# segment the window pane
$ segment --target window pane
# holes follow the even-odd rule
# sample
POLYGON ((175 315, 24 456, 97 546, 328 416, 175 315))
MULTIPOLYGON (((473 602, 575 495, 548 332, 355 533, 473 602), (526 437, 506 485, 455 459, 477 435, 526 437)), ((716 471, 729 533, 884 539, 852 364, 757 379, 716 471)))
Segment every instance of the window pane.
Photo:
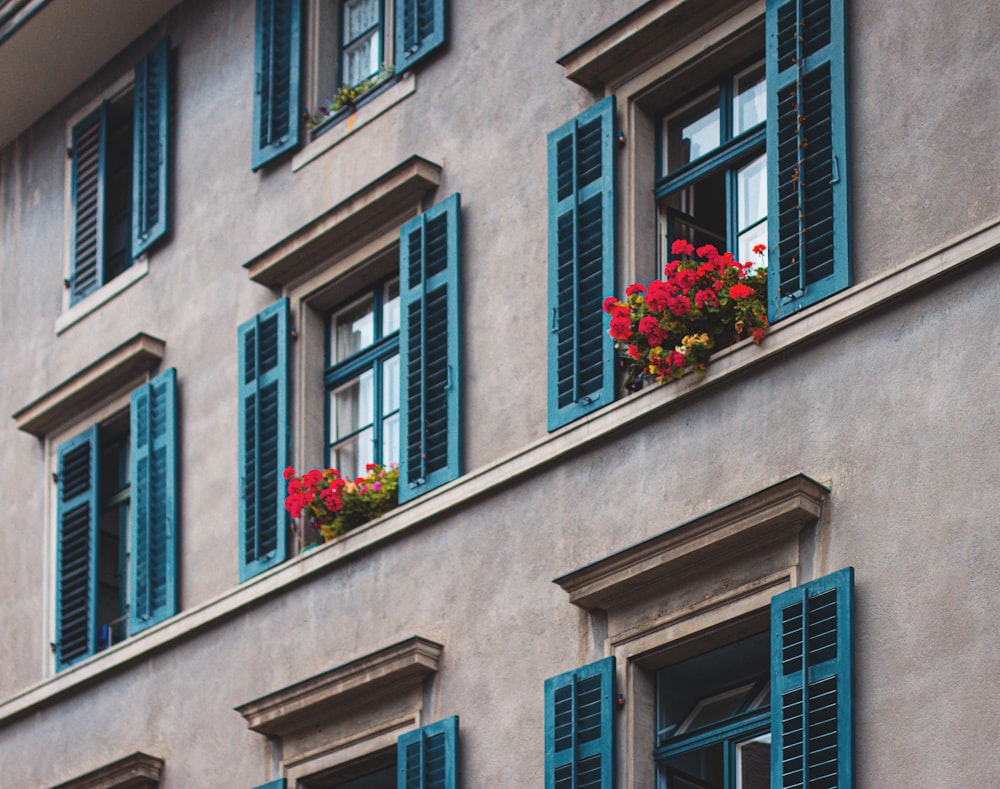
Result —
POLYGON ((742 262, 752 262, 754 269, 766 267, 767 257, 766 249, 763 255, 753 254, 753 248, 759 244, 766 246, 768 242, 768 225, 766 219, 745 232, 740 234, 739 238, 737 258, 742 262))
POLYGON ((675 113, 666 120, 666 142, 665 173, 670 172, 704 155, 719 146, 721 142, 721 132, 719 94, 716 90, 675 113))
POLYGON ((351 306, 344 310, 335 317, 334 328, 333 347, 335 351, 333 362, 341 361, 360 350, 372 344, 374 340, 374 326, 373 299, 369 296, 364 300, 351 306))
POLYGON ((761 155, 737 171, 738 212, 739 230, 742 231, 766 216, 767 210, 767 190, 766 155, 761 155))
POLYGON ((351 86, 357 85, 378 71, 380 57, 379 48, 378 29, 371 32, 344 50, 344 84, 351 86))
POLYGON ((332 393, 331 411, 334 417, 334 423, 331 438, 335 441, 347 436, 362 428, 370 426, 373 420, 373 373, 369 369, 359 377, 340 387, 332 393))
POLYGON ((399 414, 397 412, 383 420, 383 432, 382 465, 387 466, 391 463, 398 464, 400 459, 399 438, 399 414))
POLYGON ((764 64, 758 64, 737 75, 735 79, 734 114, 734 137, 766 120, 766 92, 765 69, 764 64))
POLYGON ((378 22, 378 0, 348 0, 344 5, 344 30, 343 43, 347 45, 378 22))
POLYGON ((394 280, 386 284, 384 294, 383 319, 382 335, 386 336, 399 329, 400 313, 400 304, 399 300, 400 290, 399 280, 394 280))
POLYGON ((374 441, 373 430, 369 428, 335 446, 331 454, 332 466, 340 471, 343 478, 351 480, 361 476, 367 463, 373 462, 374 458, 373 451, 374 441))
POLYGON ((382 367, 383 377, 383 404, 382 413, 386 415, 399 410, 400 404, 400 360, 398 354, 385 360, 382 367))
POLYGON ((737 789, 770 789, 770 780, 771 738, 769 733, 737 744, 736 749, 737 771, 737 789))
POLYGON ((724 789, 724 744, 720 741, 704 747, 670 757, 659 762, 659 769, 664 789, 724 789))

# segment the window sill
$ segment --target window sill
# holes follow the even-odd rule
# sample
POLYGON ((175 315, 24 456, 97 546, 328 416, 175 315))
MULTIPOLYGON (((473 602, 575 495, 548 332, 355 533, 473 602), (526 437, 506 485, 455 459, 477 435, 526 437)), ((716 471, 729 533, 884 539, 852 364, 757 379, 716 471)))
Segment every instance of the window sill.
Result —
POLYGON ((230 590, 36 684, 0 703, 0 726, 111 674, 116 670, 231 618, 248 606, 283 593, 306 580, 324 575, 374 549, 431 523, 441 523, 443 517, 463 505, 506 488, 561 459, 583 451, 595 442, 678 408, 707 389, 728 383, 735 377, 785 355, 836 330, 887 309, 893 302, 1000 250, 1000 221, 993 221, 882 275, 857 285, 776 324, 759 349, 748 340, 719 353, 703 378, 693 375, 666 385, 646 388, 543 437, 513 453, 452 481, 325 545, 291 559, 230 590))
POLYGON ((58 336, 87 316, 146 276, 149 269, 148 256, 142 255, 125 271, 100 288, 66 310, 56 319, 55 330, 58 336))
POLYGON ((416 77, 411 71, 385 89, 375 88, 376 93, 353 113, 340 120, 332 120, 317 129, 317 136, 293 157, 291 166, 293 171, 299 170, 327 151, 333 148, 352 134, 366 125, 415 92, 416 88, 416 77))

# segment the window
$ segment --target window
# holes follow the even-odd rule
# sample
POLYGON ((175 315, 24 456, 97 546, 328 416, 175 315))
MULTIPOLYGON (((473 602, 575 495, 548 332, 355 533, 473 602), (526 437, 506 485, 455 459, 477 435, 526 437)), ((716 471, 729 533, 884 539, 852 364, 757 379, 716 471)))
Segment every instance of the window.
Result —
POLYGON ((135 68, 133 84, 105 101, 72 127, 70 150, 72 219, 70 276, 66 279, 72 305, 114 279, 131 266, 134 260, 167 232, 168 81, 169 43, 164 38, 135 68))
POLYGON ((769 639, 767 633, 761 633, 658 670, 656 677, 656 710, 657 724, 655 757, 659 784, 662 789, 768 789, 770 785, 770 735, 769 639))
POLYGON ((252 169, 256 169, 298 145, 300 117, 305 103, 307 111, 335 98, 338 88, 374 87, 378 75, 401 74, 444 45, 446 38, 446 0, 313 0, 308 5, 305 31, 299 0, 256 0, 256 77, 252 169), (300 99, 303 43, 308 53, 308 100, 300 99))
MULTIPOLYGON (((326 413, 323 447, 307 464, 331 463, 346 476, 360 474, 367 462, 400 462, 399 502, 406 502, 459 476, 461 465, 460 378, 460 197, 456 193, 403 225, 390 253, 380 249, 371 265, 379 271, 374 287, 367 285, 356 298, 332 310, 322 309, 327 361, 311 369, 307 353, 301 363, 310 375, 300 378, 308 402, 313 387, 321 388, 324 403, 303 417, 303 424, 317 424, 319 414, 326 413)), ((289 522, 283 503, 286 491, 282 471, 289 463, 289 384, 290 300, 286 298, 239 326, 241 508, 240 513, 240 581, 244 581, 287 558, 289 522)), ((363 266, 340 279, 347 294, 355 292, 370 270, 363 266)), ((312 337, 313 310, 308 297, 300 305, 299 319, 312 337)), ((338 284, 326 282, 313 294, 312 305, 325 303, 338 284)))
POLYGON ((722 250, 733 250, 740 261, 754 260, 753 246, 767 243, 767 187, 765 143, 766 98, 764 61, 760 60, 736 72, 727 74, 719 81, 668 111, 660 120, 658 161, 662 162, 655 189, 662 240, 659 250, 659 265, 649 273, 650 280, 658 275, 663 263, 671 259, 669 251, 674 240, 684 239, 698 246, 711 244, 722 250))
POLYGON ((176 551, 176 374, 173 368, 132 392, 129 409, 91 427, 57 447, 57 526, 56 663, 59 670, 149 627, 176 613, 175 555, 176 551))
POLYGON ((725 247, 744 260, 753 259, 752 246, 767 243, 769 321, 773 323, 848 287, 851 280, 846 105, 846 26, 844 0, 762 0, 715 17, 710 5, 652 0, 639 18, 631 15, 560 60, 571 78, 588 88, 611 94, 549 135, 549 430, 554 430, 608 403, 614 396, 613 348, 605 336, 610 318, 600 314, 601 298, 616 292, 617 252, 629 277, 646 281, 658 275, 675 238, 725 247), (625 188, 627 214, 616 213, 617 181, 625 188), (624 177, 615 176, 620 159, 625 166, 624 177), (652 49, 652 40, 663 40, 662 50, 652 49), (625 244, 616 243, 620 224, 625 244))
POLYGON ((363 475, 366 463, 378 463, 383 466, 399 462, 400 362, 399 353, 399 279, 392 278, 349 305, 331 314, 328 319, 329 333, 328 339, 330 362, 324 378, 328 399, 329 444, 327 462, 349 479, 363 475))
MULTIPOLYGON (((782 789, 806 786, 852 787, 853 568, 847 568, 778 594, 770 600, 770 632, 755 634, 667 665, 656 671, 653 751, 658 789, 782 789)), ((573 786, 614 789, 614 727, 612 717, 616 660, 611 657, 547 680, 545 690, 546 724, 546 787, 556 789, 573 786)), ((630 703, 644 708, 646 702, 634 697, 630 703)))

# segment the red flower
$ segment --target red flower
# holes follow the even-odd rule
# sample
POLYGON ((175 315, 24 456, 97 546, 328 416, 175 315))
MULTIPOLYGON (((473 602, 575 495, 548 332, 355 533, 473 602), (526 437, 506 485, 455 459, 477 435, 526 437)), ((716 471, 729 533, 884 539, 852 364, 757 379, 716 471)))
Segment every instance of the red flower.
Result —
MULTIPOLYGON (((694 251, 693 245, 687 241, 682 239, 676 239, 671 246, 671 255, 681 255, 690 256, 694 251)), ((699 250, 699 255, 701 254, 699 250)))
POLYGON ((639 350, 636 345, 628 344, 628 353, 633 359, 638 360, 639 358, 639 350))
POLYGON ((749 287, 742 283, 738 283, 730 288, 728 293, 731 299, 743 299, 748 298, 754 294, 754 291, 749 287))
POLYGON ((680 353, 676 351, 672 351, 670 355, 670 366, 677 368, 682 368, 686 364, 686 360, 684 356, 680 353))
POLYGON ((614 307, 611 313, 613 318, 621 318, 630 319, 631 315, 628 307, 624 305, 619 304, 614 307))
POLYGON ((609 333, 612 338, 618 340, 627 340, 630 336, 632 332, 632 326, 630 318, 626 317, 613 317, 610 323, 609 333))
POLYGON ((756 244, 752 249, 753 254, 761 255, 765 252, 767 248, 765 244, 756 244))
POLYGON ((611 314, 613 307, 617 305, 618 303, 616 298, 612 296, 609 296, 604 299, 602 307, 603 311, 608 314, 611 314))
POLYGON ((668 333, 660 327, 655 317, 651 316, 645 316, 639 321, 638 331, 646 337, 648 344, 652 347, 657 347, 661 346, 668 333))
POLYGON ((666 308, 670 294, 670 290, 665 283, 659 280, 654 280, 649 284, 646 296, 646 303, 649 309, 655 312, 660 312, 666 308))
POLYGON ((707 306, 718 306, 718 300, 715 291, 708 289, 702 289, 697 292, 695 296, 695 303, 698 308, 704 308, 707 306))
POLYGON ((293 467, 289 466, 284 469, 283 474, 283 479, 288 480, 295 476, 295 471, 293 467))
POLYGON ((665 265, 664 270, 664 276, 668 277, 677 271, 680 265, 680 260, 673 260, 665 265))
POLYGON ((753 339, 755 345, 759 345, 765 336, 765 330, 761 328, 758 328, 753 331, 752 335, 753 339))
POLYGON ((645 290, 645 286, 640 283, 633 283, 627 287, 625 292, 627 297, 639 293, 643 293, 645 290))
POLYGON ((689 313, 691 309, 691 301, 685 296, 680 294, 680 296, 669 298, 667 301, 667 306, 674 315, 678 317, 681 317, 689 313))
POLYGON ((700 257, 705 258, 711 261, 720 256, 719 255, 718 251, 714 245, 705 245, 697 249, 697 255, 700 257))

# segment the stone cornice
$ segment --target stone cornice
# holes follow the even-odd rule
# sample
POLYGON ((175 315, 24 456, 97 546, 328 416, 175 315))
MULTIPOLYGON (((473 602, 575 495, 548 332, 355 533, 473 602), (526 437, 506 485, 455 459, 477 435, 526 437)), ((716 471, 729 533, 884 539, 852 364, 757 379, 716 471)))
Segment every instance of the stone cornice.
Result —
POLYGON ((66 782, 60 784, 51 789, 151 789, 159 785, 160 777, 164 764, 164 760, 141 752, 137 752, 66 782))

